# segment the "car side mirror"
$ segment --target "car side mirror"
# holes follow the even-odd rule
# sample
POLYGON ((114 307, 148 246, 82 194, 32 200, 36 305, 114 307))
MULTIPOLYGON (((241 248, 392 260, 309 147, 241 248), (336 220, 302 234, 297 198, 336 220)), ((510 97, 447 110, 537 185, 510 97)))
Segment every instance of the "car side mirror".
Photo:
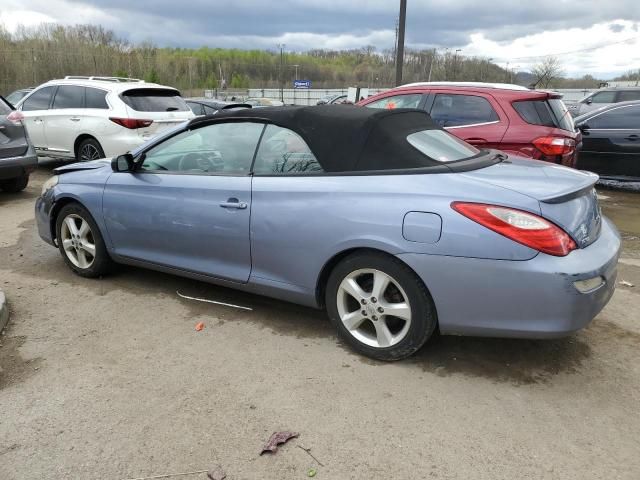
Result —
POLYGON ((133 171, 134 167, 134 161, 132 153, 125 153, 125 154, 114 157, 111 163, 112 169, 115 172, 129 172, 133 171))
POLYGON ((576 126, 579 131, 583 133, 585 133, 587 130, 588 132, 589 127, 586 123, 581 123, 576 126))
POLYGON ((590 104, 588 105, 592 104, 593 100, 591 97, 586 99, 586 104, 590 104))

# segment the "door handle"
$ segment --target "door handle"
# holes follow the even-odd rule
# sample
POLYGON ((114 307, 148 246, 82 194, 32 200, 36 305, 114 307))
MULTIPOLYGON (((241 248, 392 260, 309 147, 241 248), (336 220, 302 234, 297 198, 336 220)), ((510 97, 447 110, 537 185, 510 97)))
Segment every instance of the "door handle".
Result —
POLYGON ((466 142, 471 144, 474 145, 487 143, 487 140, 483 138, 479 138, 473 137, 474 138, 469 138, 465 139, 466 142))
POLYGON ((633 134, 626 137, 625 136, 625 140, 634 141, 640 140, 640 136, 635 134, 633 134))
POLYGON ((76 122, 80 121, 80 118, 78 117, 72 117, 68 120, 74 121, 72 122, 76 122))
POLYGON ((236 198, 230 198, 225 202, 221 202, 220 205, 223 208, 242 209, 246 209, 248 205, 247 204, 246 202, 241 202, 236 198))

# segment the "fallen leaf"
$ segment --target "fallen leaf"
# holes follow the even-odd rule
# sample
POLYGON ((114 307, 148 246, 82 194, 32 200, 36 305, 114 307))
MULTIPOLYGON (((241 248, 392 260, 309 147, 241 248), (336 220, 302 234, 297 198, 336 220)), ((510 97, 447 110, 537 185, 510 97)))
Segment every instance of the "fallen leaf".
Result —
POLYGON ((285 432, 276 432, 272 434, 268 441, 263 448, 260 454, 261 455, 267 452, 273 453, 277 451, 278 445, 282 444, 286 442, 292 438, 297 438, 300 434, 295 432, 283 431, 285 432))
POLYGON ((200 322, 196 324, 195 329, 196 331, 200 331, 204 329, 205 325, 204 322, 200 322))
POLYGON ((225 473, 220 465, 216 465, 216 466, 207 472, 207 477, 211 480, 222 480, 226 479, 226 473, 225 473))
POLYGON ((307 473, 308 477, 315 477, 317 472, 316 469, 312 468, 310 469, 309 469, 307 473))

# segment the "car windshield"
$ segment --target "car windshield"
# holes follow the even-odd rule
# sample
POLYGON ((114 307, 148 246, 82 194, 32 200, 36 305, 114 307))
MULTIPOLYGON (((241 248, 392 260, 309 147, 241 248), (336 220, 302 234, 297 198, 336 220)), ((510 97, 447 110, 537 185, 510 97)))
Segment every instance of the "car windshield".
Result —
POLYGON ((122 93, 122 100, 131 108, 136 111, 143 112, 159 112, 182 111, 190 111, 189 107, 177 90, 169 89, 161 89, 141 88, 128 90, 122 93))
POLYGON ((431 129, 433 130, 425 130, 413 133, 407 136, 407 141, 415 148, 425 155, 438 162, 446 163, 466 159, 479 154, 479 150, 454 136, 442 130, 431 129))

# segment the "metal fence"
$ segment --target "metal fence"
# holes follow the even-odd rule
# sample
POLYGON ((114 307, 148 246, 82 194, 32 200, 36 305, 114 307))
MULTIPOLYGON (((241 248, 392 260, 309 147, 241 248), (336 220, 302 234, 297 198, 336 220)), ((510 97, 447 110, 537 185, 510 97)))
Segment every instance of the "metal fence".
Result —
MULTIPOLYGON (((347 95, 348 88, 336 89, 284 89, 281 95, 281 90, 276 88, 266 89, 260 89, 214 90, 204 90, 204 98, 217 98, 225 100, 234 100, 241 101, 249 97, 270 98, 270 99, 279 100, 284 96, 284 103, 288 105, 315 105, 317 101, 326 96, 337 95, 347 95)), ((563 94, 563 99, 567 102, 575 102, 583 98, 597 89, 556 89, 557 92, 563 94)), ((369 96, 388 90, 385 88, 369 88, 369 96)))

